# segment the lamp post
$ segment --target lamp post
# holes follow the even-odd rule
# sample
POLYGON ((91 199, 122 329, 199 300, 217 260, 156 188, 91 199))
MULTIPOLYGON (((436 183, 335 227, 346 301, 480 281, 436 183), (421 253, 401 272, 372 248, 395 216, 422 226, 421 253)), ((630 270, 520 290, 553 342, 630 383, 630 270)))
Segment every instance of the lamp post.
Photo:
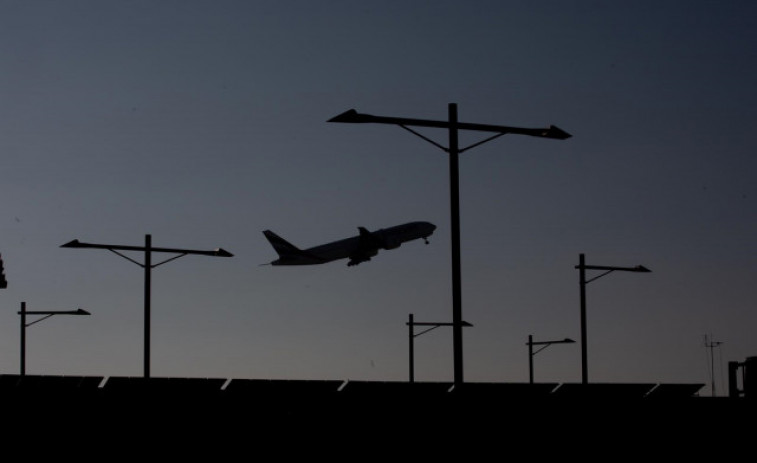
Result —
POLYGON ((459 122, 456 103, 449 103, 448 108, 448 121, 441 121, 394 117, 377 116, 359 113, 354 108, 332 118, 327 122, 356 123, 376 123, 396 125, 406 130, 441 149, 449 154, 451 225, 452 275, 452 292, 453 314, 452 318, 454 378, 455 385, 460 385, 464 382, 463 367, 461 274, 460 255, 460 231, 458 155, 470 149, 507 134, 526 135, 563 140, 572 136, 555 126, 534 129, 459 122), (463 149, 458 146, 458 130, 467 130, 493 133, 495 134, 463 149), (409 127, 448 128, 448 147, 443 146, 409 127))
MULTIPOLYGON (((414 322, 414 314, 409 314, 409 319, 407 324, 409 327, 409 382, 414 384, 414 338, 442 326, 453 326, 453 323, 447 322, 414 322), (418 333, 415 333, 414 328, 416 326, 423 326, 430 327, 418 333)), ((462 324, 463 327, 472 327, 473 325, 467 322, 463 321, 462 324)))
POLYGON ((26 369, 26 328, 34 324, 42 321, 55 315, 90 315, 90 313, 80 308, 76 310, 66 311, 26 311, 26 302, 21 302, 21 307, 19 312, 21 333, 20 340, 20 375, 25 377, 26 369), (39 315, 43 317, 29 323, 26 322, 27 315, 39 315))
POLYGON ((533 357, 538 353, 545 349, 551 345, 556 344, 575 343, 574 339, 566 338, 562 340, 546 341, 533 341, 533 336, 529 334, 527 343, 529 350, 529 383, 532 384, 534 383, 533 367, 533 357), (538 350, 534 351, 532 346, 542 346, 538 350))
POLYGON ((633 267, 617 267, 609 266, 587 265, 585 262, 585 257, 583 253, 579 255, 579 264, 574 268, 579 269, 580 297, 580 313, 581 335, 582 377, 582 384, 588 384, 587 347, 586 309, 586 292, 585 288, 587 284, 614 271, 621 271, 641 273, 649 273, 651 270, 641 265, 633 267), (586 270, 595 270, 604 271, 600 274, 587 280, 586 277, 586 270))
POLYGON ((158 266, 189 254, 222 257, 232 257, 232 254, 220 248, 209 251, 153 247, 151 241, 151 235, 146 234, 144 246, 130 246, 118 245, 83 243, 76 239, 60 246, 64 248, 83 248, 106 249, 144 268, 144 378, 150 378, 150 328, 151 296, 151 269, 158 266), (117 251, 139 251, 144 252, 144 263, 139 262, 117 251), (163 261, 153 264, 152 257, 153 252, 178 254, 163 261))

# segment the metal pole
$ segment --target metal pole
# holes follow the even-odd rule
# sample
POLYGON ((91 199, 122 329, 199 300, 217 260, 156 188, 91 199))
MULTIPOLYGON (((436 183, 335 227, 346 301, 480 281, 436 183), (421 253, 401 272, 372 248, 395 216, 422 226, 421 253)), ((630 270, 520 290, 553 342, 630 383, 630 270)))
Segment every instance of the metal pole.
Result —
POLYGON ((586 284, 585 273, 585 257, 582 252, 579 257, 580 298, 580 313, 581 335, 581 348, 582 370, 582 384, 588 384, 587 350, 586 316, 586 292, 585 288, 586 284))
POLYGON ((533 384, 534 380, 533 371, 533 344, 532 335, 529 335, 528 338, 529 363, 529 384, 533 384))
POLYGON ((26 306, 26 302, 21 302, 21 309, 20 313, 21 323, 21 342, 20 365, 20 376, 25 376, 26 368, 26 306))
POLYGON ((450 179, 451 226, 452 254, 452 279, 453 301, 453 348, 454 386, 462 385, 464 380, 463 369, 462 313, 461 282, 460 239, 459 183, 458 156, 459 152, 458 141, 458 117, 456 104, 450 102, 448 106, 449 122, 449 157, 450 179))
POLYGON ((414 384, 414 318, 413 314, 409 314, 409 369, 409 382, 414 384))
POLYGON ((145 258, 144 267, 145 271, 144 292, 144 378, 150 378, 150 313, 151 309, 150 305, 151 297, 151 235, 147 234, 145 237, 145 258))

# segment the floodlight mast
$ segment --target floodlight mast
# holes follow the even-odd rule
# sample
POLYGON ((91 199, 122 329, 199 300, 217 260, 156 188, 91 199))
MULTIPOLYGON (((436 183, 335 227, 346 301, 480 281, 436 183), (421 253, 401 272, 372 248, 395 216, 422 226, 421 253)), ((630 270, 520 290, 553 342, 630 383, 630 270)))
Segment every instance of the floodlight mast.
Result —
POLYGON ((585 262, 585 256, 582 252, 579 256, 579 263, 575 268, 579 270, 580 302, 580 314, 581 346, 582 384, 588 384, 588 357, 587 334, 586 295, 586 285, 591 282, 596 280, 615 271, 621 271, 639 273, 650 273, 651 270, 641 265, 630 267, 622 267, 598 265, 587 265, 585 262), (586 270, 594 270, 602 271, 604 272, 590 279, 586 279, 586 270))
POLYGON ((571 137, 571 135, 555 126, 536 129, 459 122, 456 103, 449 103, 448 108, 448 121, 441 121, 407 118, 377 116, 359 113, 354 108, 332 118, 327 122, 356 123, 376 123, 396 125, 408 131, 443 150, 449 154, 451 229, 453 313, 452 322, 453 340, 454 385, 462 385, 464 381, 462 331, 463 326, 462 309, 460 255, 459 180, 458 155, 463 152, 506 134, 515 134, 563 140, 571 137), (491 137, 462 149, 458 145, 458 130, 468 130, 495 133, 491 137), (417 127, 443 128, 449 130, 449 145, 445 147, 410 128, 417 127))
MULTIPOLYGON (((448 322, 416 322, 414 319, 414 314, 410 313, 408 321, 406 324, 409 326, 409 383, 415 383, 414 366, 414 338, 433 330, 443 326, 454 326, 454 323, 448 322), (427 328, 420 332, 416 333, 414 326, 422 326, 427 328)), ((462 325, 464 327, 472 327, 473 325, 463 320, 462 325)))
POLYGON ((221 248, 217 248, 213 250, 196 250, 154 247, 152 245, 151 234, 146 234, 144 246, 133 246, 102 244, 84 243, 76 239, 62 245, 63 248, 81 248, 106 249, 144 268, 144 378, 150 378, 150 344, 151 322, 151 272, 153 268, 187 255, 201 255, 221 257, 234 257, 231 253, 221 248), (144 252, 144 263, 139 262, 117 251, 139 251, 144 252), (152 252, 172 253, 176 255, 160 262, 152 264, 152 252))
POLYGON ((575 343, 574 339, 566 338, 561 340, 541 341, 533 341, 533 336, 529 334, 527 343, 529 352, 529 383, 532 384, 534 383, 533 357, 537 354, 551 345, 558 344, 575 343), (534 351, 532 346, 541 346, 540 348, 534 351))
POLYGON ((77 310, 59 311, 26 311, 26 302, 21 302, 21 306, 18 315, 20 315, 20 376, 24 377, 26 374, 26 328, 56 315, 75 315, 79 316, 86 315, 91 315, 88 311, 78 308, 77 310), (42 317, 31 322, 27 323, 26 319, 27 315, 38 315, 42 317))

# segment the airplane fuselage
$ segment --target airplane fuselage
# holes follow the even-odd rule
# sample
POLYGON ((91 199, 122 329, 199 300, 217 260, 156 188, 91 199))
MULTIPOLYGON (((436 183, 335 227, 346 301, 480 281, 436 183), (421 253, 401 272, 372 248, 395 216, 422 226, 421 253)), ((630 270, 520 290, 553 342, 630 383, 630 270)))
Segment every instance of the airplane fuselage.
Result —
POLYGON ((345 258, 350 259, 348 265, 352 266, 369 260, 382 249, 386 250, 398 248, 402 243, 418 239, 426 240, 434 231, 436 226, 428 222, 412 222, 371 232, 359 226, 360 235, 301 250, 282 239, 269 230, 263 232, 279 255, 278 259, 269 264, 274 265, 310 265, 321 264, 345 258))

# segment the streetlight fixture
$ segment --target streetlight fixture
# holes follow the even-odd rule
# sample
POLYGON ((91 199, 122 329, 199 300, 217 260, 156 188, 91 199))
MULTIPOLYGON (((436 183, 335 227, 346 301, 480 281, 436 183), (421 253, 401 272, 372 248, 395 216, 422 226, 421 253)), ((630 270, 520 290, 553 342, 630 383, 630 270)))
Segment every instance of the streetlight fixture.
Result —
POLYGON ((151 300, 151 269, 189 254, 222 257, 232 257, 232 254, 220 248, 211 251, 153 247, 151 243, 151 234, 146 234, 144 246, 130 246, 118 245, 83 243, 76 239, 60 246, 64 248, 83 248, 106 249, 144 268, 144 378, 150 378, 150 322, 151 300), (171 253, 177 255, 152 265, 152 252, 171 253), (144 262, 141 263, 117 251, 139 251, 144 252, 144 262))
MULTIPOLYGON (((409 382, 414 384, 414 338, 433 330, 442 326, 454 326, 454 324, 450 322, 414 322, 414 314, 409 314, 409 319, 407 324, 409 327, 409 382), (423 326, 429 327, 419 333, 415 333, 414 326, 423 326)), ((472 327, 473 325, 463 320, 462 325, 464 327, 472 327)))
POLYGON ((20 375, 25 377, 26 369, 26 328, 53 316, 58 315, 92 315, 88 312, 80 308, 76 310, 64 311, 26 311, 26 302, 21 302, 21 308, 18 313, 20 316, 21 339, 20 358, 20 375), (27 315, 38 315, 43 317, 28 323, 26 322, 27 315))
POLYGON ((609 266, 587 265, 585 262, 585 257, 583 253, 579 255, 579 264, 574 268, 579 269, 580 289, 580 308, 581 340, 582 370, 582 384, 588 384, 587 348, 586 307, 586 293, 585 288, 587 284, 614 271, 620 271, 642 273, 649 273, 651 270, 641 265, 633 267, 617 267, 609 266), (586 277, 586 270, 597 270, 604 272, 587 280, 586 277))
POLYGON ((356 123, 375 123, 397 125, 448 153, 449 157, 451 217, 453 314, 452 318, 453 340, 454 383, 457 387, 463 383, 462 305, 461 286, 460 251, 459 175, 458 155, 470 149, 507 134, 515 134, 563 140, 572 136, 552 124, 547 128, 522 128, 472 123, 458 122, 457 104, 451 103, 448 106, 448 121, 441 121, 406 118, 377 116, 359 113, 354 108, 332 118, 327 122, 356 123), (458 146, 458 130, 469 130, 493 133, 495 134, 463 149, 458 146), (446 147, 419 133, 410 127, 448 128, 449 145, 446 147))
POLYGON ((557 344, 575 343, 574 339, 566 338, 562 340, 546 341, 533 341, 533 336, 529 334, 527 343, 529 350, 529 383, 532 384, 534 383, 533 365, 533 357, 538 353, 550 346, 550 345, 557 344), (542 346, 535 351, 533 350, 533 346, 542 346))

